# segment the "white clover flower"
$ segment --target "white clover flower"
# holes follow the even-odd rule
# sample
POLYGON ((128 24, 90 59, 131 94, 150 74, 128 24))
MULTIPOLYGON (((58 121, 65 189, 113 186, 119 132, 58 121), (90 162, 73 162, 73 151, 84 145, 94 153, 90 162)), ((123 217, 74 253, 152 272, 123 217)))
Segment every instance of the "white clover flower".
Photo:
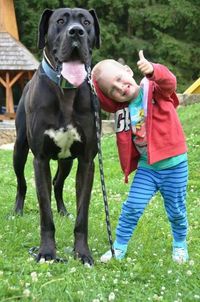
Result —
POLYGON ((194 266, 194 260, 190 260, 189 263, 190 266, 194 266))
POLYGON ((98 299, 93 299, 92 302, 100 302, 100 300, 98 299))
POLYGON ((170 274, 172 273, 172 270, 168 270, 167 273, 170 274))
POLYGON ((39 261, 40 264, 44 264, 45 262, 45 258, 41 258, 39 261))
POLYGON ((94 267, 88 263, 86 263, 85 262, 84 267, 91 269, 94 267))
POLYGON ((196 300, 200 300, 200 295, 196 295, 195 293, 194 297, 196 300))
POLYGON ((72 273, 76 272, 76 268, 74 267, 72 267, 70 271, 70 273, 72 273))
POLYGON ((166 289, 165 286, 162 286, 161 289, 163 291, 166 289))
POLYGON ((0 271, 0 277, 3 276, 4 272, 2 271, 0 271))
POLYGON ((52 274, 49 272, 47 272, 46 275, 48 277, 52 277, 52 274))
POLYGON ((110 302, 115 300, 115 294, 116 293, 112 292, 109 294, 108 301, 110 302))
POLYGON ((153 295, 153 300, 158 301, 159 296, 156 294, 153 295))
POLYGON ((118 282, 118 279, 114 279, 113 282, 115 284, 119 283, 118 282))
POLYGON ((31 293, 32 292, 28 289, 26 289, 23 291, 23 295, 26 297, 30 297, 31 293))
POLYGON ((31 275, 32 280, 33 282, 37 282, 38 280, 37 273, 36 272, 32 272, 31 275))
POLYGON ((192 274, 192 271, 189 270, 185 273, 189 276, 193 275, 192 274))

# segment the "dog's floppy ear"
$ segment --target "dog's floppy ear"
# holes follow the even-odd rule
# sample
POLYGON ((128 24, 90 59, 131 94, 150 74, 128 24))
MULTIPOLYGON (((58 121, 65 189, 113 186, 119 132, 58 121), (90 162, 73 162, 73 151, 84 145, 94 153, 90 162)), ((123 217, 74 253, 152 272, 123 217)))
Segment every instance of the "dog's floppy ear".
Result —
POLYGON ((47 9, 44 10, 39 23, 38 41, 38 47, 39 49, 43 49, 45 45, 45 37, 47 33, 48 29, 48 23, 49 19, 53 12, 53 10, 47 9))
POLYGON ((94 20, 95 34, 95 46, 96 48, 100 48, 101 43, 100 32, 100 28, 98 19, 96 13, 94 9, 90 9, 89 12, 92 16, 94 20))

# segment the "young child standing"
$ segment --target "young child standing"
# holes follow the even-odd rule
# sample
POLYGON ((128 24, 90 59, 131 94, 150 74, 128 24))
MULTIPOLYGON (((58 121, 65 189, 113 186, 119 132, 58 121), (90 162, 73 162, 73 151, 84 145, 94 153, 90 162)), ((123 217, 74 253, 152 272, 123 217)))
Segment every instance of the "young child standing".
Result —
MULTIPOLYGON (((115 113, 115 121, 117 141, 120 163, 125 176, 125 181, 128 182, 128 176, 132 171, 136 170, 135 175, 130 188, 127 200, 123 203, 121 212, 116 230, 116 239, 114 243, 115 258, 120 260, 124 258, 127 250, 128 243, 135 229, 140 218, 149 202, 158 190, 164 199, 164 204, 171 227, 173 239, 173 247, 172 256, 173 260, 179 263, 185 263, 188 259, 188 253, 186 240, 188 225, 186 207, 186 193, 188 177, 187 150, 184 133, 176 111, 179 102, 175 92, 176 88, 176 78, 165 66, 149 62, 144 56, 142 49, 139 53, 138 69, 145 75, 139 86, 134 80, 132 70, 127 66, 122 65, 114 60, 104 60, 95 65, 92 71, 92 78, 96 93, 99 98, 101 106, 105 111, 115 113)), ((101 261, 106 262, 113 258, 110 250, 101 257, 101 261)))

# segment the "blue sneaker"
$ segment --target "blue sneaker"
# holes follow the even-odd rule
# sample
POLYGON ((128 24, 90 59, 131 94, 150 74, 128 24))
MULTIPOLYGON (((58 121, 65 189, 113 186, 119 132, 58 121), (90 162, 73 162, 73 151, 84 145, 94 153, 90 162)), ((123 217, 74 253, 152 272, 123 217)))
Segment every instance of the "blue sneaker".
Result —
POLYGON ((173 241, 173 248, 172 257, 173 261, 178 262, 176 263, 182 264, 188 261, 189 257, 188 252, 187 245, 186 241, 180 242, 173 241))
MULTIPOLYGON (((127 249, 127 245, 123 245, 118 243, 115 241, 113 246, 115 254, 115 257, 114 258, 118 260, 122 260, 125 256, 127 249)), ((104 263, 106 263, 112 259, 112 253, 110 249, 109 251, 108 251, 104 254, 101 256, 100 261, 104 263)))

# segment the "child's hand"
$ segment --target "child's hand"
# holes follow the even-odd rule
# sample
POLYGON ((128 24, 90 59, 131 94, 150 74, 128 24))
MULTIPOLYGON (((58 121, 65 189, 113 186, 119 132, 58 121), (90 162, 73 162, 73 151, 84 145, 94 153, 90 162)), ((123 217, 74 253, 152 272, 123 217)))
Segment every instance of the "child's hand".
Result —
POLYGON ((148 75, 152 74, 154 70, 153 67, 153 65, 146 59, 145 58, 143 54, 143 50, 140 50, 139 53, 139 61, 137 63, 138 68, 145 76, 148 75))

